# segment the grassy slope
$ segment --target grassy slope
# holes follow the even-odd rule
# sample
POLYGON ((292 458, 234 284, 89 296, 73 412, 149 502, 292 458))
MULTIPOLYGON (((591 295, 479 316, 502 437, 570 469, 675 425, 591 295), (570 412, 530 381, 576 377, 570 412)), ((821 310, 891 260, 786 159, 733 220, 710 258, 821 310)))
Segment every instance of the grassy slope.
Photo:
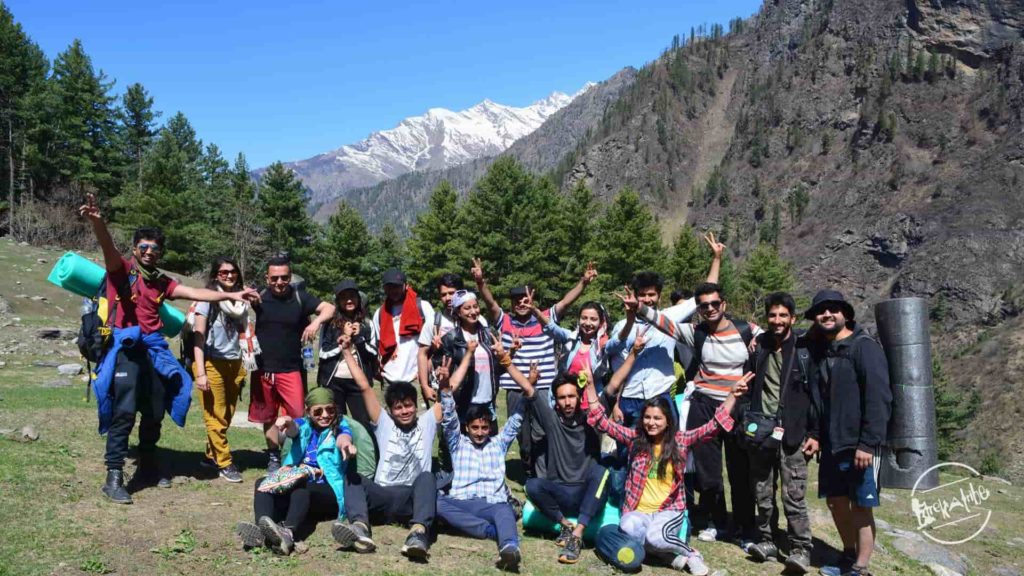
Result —
MULTIPOLYGON (((309 553, 284 559, 265 553, 243 553, 231 532, 235 521, 251 518, 251 484, 260 476, 262 439, 255 429, 232 429, 230 438, 247 483, 238 486, 194 476, 206 440, 197 402, 185 429, 178 429, 167 419, 161 444, 178 479, 171 490, 148 489, 136 495, 136 504, 127 507, 110 504, 101 497, 103 439, 96 434, 95 404, 84 402, 81 382, 69 388, 46 388, 41 385, 55 378, 55 369, 31 366, 34 360, 69 361, 73 345, 34 340, 32 328, 44 325, 76 329, 77 299, 46 283, 45 276, 59 252, 19 246, 0 238, 0 294, 10 302, 14 312, 0 319, 0 325, 9 324, 14 315, 22 320, 0 330, 0 360, 7 363, 0 371, 0 429, 16 429, 31 423, 40 433, 39 442, 20 443, 0 438, 0 524, 6 528, 0 542, 0 575, 101 573, 136 574, 203 574, 226 570, 244 574, 325 573, 419 574, 434 573, 494 573, 494 544, 442 534, 427 565, 412 565, 397 553, 406 532, 399 527, 379 527, 374 534, 382 549, 375 555, 361 556, 336 551, 325 524, 311 537, 309 553), (16 294, 46 295, 47 304, 19 298, 16 294), (32 344, 9 353, 14 340, 32 344), (48 259, 45 265, 36 264, 36 258, 48 259)), ((1024 540, 1015 541, 1010 527, 1022 525, 1021 490, 1011 486, 992 497, 998 512, 984 537, 957 550, 970 557, 976 574, 990 574, 992 567, 1015 563, 1020 570, 1024 540)), ((555 564, 556 550, 549 540, 527 537, 524 541, 524 573, 551 574, 613 573, 588 551, 578 565, 572 567, 555 564)), ((713 569, 725 569, 731 574, 779 574, 779 564, 758 565, 747 562, 735 546, 724 544, 699 545, 713 569)), ((830 559, 831 549, 840 542, 822 503, 813 498, 811 515, 816 542, 814 564, 830 559)), ((927 570, 894 550, 889 536, 881 535, 882 548, 874 561, 875 574, 928 574, 927 570)), ((892 490, 879 514, 893 526, 912 529, 908 493, 892 490)), ((644 573, 670 573, 664 568, 645 568, 644 573)), ((522 496, 521 484, 512 483, 513 489, 522 496)), ((809 493, 816 492, 816 482, 810 482, 809 493)))

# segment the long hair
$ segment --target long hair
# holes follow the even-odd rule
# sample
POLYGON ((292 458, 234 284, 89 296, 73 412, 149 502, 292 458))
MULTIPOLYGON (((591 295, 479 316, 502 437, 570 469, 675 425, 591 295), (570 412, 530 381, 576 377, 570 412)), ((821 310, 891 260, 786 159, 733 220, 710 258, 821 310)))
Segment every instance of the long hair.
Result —
POLYGON ((635 426, 637 434, 633 446, 634 454, 645 451, 650 453, 652 460, 654 456, 654 449, 653 440, 647 433, 643 423, 643 417, 647 410, 658 408, 666 417, 667 425, 662 437, 660 457, 656 460, 658 479, 664 479, 668 463, 671 462, 673 469, 677 472, 684 470, 686 464, 681 459, 676 441, 676 436, 678 429, 678 424, 670 402, 661 395, 645 400, 635 426))
POLYGON ((218 256, 213 260, 208 277, 206 288, 213 290, 217 290, 219 286, 217 279, 217 274, 221 266, 226 263, 232 265, 237 272, 237 279, 234 287, 229 291, 242 291, 244 284, 244 280, 241 269, 233 259, 225 256, 218 256))

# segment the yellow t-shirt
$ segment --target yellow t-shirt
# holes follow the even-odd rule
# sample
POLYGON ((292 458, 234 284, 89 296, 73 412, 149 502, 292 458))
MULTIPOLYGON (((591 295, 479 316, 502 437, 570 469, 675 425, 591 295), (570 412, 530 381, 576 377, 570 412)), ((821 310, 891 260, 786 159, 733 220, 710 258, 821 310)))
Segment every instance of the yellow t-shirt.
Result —
POLYGON ((659 445, 654 449, 654 453, 646 482, 636 510, 645 513, 655 513, 670 496, 674 478, 674 474, 671 460, 667 463, 664 477, 659 480, 657 472, 661 449, 659 445))

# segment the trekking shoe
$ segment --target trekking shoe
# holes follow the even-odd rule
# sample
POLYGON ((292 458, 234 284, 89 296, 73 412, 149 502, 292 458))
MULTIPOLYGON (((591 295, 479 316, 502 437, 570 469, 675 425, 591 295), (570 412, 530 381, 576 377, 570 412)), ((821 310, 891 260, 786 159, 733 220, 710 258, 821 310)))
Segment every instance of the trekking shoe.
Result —
POLYGON ((243 478, 241 474, 233 464, 229 464, 228 466, 220 469, 219 474, 220 478, 221 478, 228 482, 235 483, 239 483, 243 482, 243 478))
POLYGON ((112 470, 107 471, 106 479, 104 484, 101 489, 102 493, 113 502, 120 504, 133 504, 133 499, 125 486, 123 474, 123 470, 112 470))
POLYGON ((574 527, 570 526, 561 525, 560 530, 558 537, 554 541, 555 545, 561 548, 566 546, 572 534, 574 527))
POLYGON ((779 552, 778 547, 773 543, 768 541, 764 541, 750 546, 748 553, 752 558, 758 562, 764 562, 777 559, 779 552))
POLYGON ((412 560, 426 560, 429 555, 429 541, 425 528, 419 525, 414 525, 410 531, 401 550, 401 554, 412 560))
POLYGON ((743 538, 739 540, 737 544, 745 554, 750 554, 752 549, 756 543, 752 540, 743 538))
POLYGON ((852 566, 849 570, 842 573, 842 576, 871 576, 865 566, 864 568, 856 566, 852 566))
POLYGON ((578 563, 582 547, 582 542, 581 538, 574 535, 570 532, 568 539, 559 554, 558 561, 564 564, 573 564, 578 563))
POLYGON ((376 549, 376 545, 371 538, 369 529, 361 522, 348 523, 348 522, 335 521, 332 525, 331 532, 335 541, 345 549, 351 548, 360 553, 371 553, 376 549))
POLYGON ((200 467, 209 470, 217 470, 219 467, 215 461, 208 457, 203 457, 199 463, 200 467))
POLYGON ((819 574, 822 576, 842 576, 846 571, 851 570, 856 561, 856 556, 854 551, 848 550, 844 550, 840 556, 837 565, 828 565, 822 566, 819 570, 819 574))
POLYGON ((309 545, 305 542, 294 542, 294 553, 297 555, 306 554, 309 550, 309 545))
POLYGON ((508 503, 512 508, 515 514, 516 521, 522 519, 523 502, 514 496, 509 493, 508 503))
POLYGON ((277 524, 269 516, 262 516, 258 522, 259 526, 265 537, 268 547, 276 553, 285 556, 290 555, 293 550, 294 544, 293 536, 290 529, 282 525, 277 524))
POLYGON ((810 557, 807 551, 802 549, 795 549, 785 560, 784 564, 788 572, 795 574, 805 574, 809 571, 810 563, 810 557))
POLYGON ((132 478, 131 482, 140 486, 155 486, 159 488, 170 488, 172 484, 171 476, 157 460, 154 454, 145 454, 140 457, 135 473, 132 478))
POLYGON ((697 536, 698 540, 705 542, 717 542, 718 533, 717 529, 713 527, 709 527, 700 531, 697 536))
POLYGON ((273 474, 279 470, 281 466, 281 457, 279 451, 268 451, 268 462, 266 470, 267 475, 273 474))
POLYGON ((236 526, 235 532, 241 539, 243 544, 243 548, 247 550, 249 549, 266 546, 266 538, 258 525, 247 522, 239 522, 236 526))
POLYGON ((521 560, 521 553, 517 544, 509 543, 502 547, 499 552, 499 567, 505 570, 512 571, 517 571, 521 560))

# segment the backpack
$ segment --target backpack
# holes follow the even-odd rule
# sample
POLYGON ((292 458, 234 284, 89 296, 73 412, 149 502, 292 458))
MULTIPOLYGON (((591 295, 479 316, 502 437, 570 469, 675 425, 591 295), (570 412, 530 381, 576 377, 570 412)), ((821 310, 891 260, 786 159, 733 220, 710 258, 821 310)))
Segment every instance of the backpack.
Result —
MULTIPOLYGON (((196 342, 194 328, 195 324, 196 310, 199 303, 194 301, 190 306, 180 336, 180 348, 179 361, 191 377, 196 378, 193 370, 195 359, 194 349, 196 342)), ((220 311, 220 307, 214 303, 210 303, 207 319, 204 347, 209 343, 213 325, 220 311)))
POLYGON ((134 288, 139 276, 134 265, 130 265, 127 272, 128 284, 119 287, 117 297, 111 299, 107 297, 107 282, 108 276, 105 272, 95 295, 84 302, 80 328, 76 341, 82 357, 90 364, 99 364, 112 342, 112 332, 118 304, 121 299, 131 300, 134 288))
MULTIPOLYGON (((709 334, 708 327, 706 322, 702 322, 694 328, 693 342, 693 355, 686 369, 685 374, 687 382, 692 381, 698 372, 702 356, 702 348, 709 334)), ((753 338, 752 331, 749 324, 745 321, 737 319, 728 318, 740 333, 744 346, 748 348, 753 338)))

